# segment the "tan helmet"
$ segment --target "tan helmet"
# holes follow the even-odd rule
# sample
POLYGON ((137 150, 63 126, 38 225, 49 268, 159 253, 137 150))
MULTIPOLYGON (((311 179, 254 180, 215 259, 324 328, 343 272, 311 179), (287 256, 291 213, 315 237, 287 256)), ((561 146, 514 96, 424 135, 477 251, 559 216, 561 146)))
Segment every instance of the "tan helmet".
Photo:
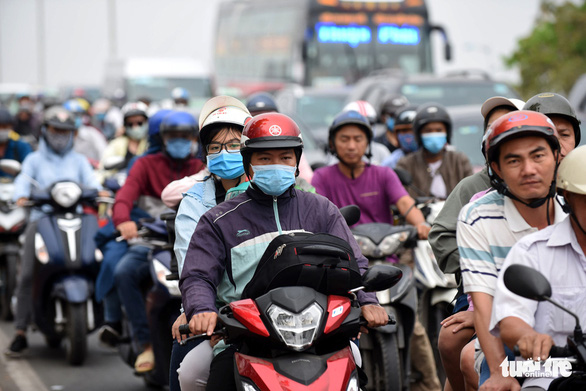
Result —
POLYGON ((586 177, 583 170, 586 165, 586 145, 575 148, 561 161, 558 171, 557 187, 566 191, 578 194, 586 195, 586 177))

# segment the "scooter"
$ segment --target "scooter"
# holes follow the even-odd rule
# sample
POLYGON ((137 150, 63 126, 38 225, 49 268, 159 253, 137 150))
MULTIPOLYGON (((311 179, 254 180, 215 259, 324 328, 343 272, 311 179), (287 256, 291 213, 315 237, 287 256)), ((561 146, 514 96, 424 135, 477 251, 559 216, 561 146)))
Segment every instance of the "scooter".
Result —
MULTIPOLYGON (((221 308, 218 319, 221 328, 212 335, 223 335, 228 343, 238 344, 239 350, 234 356, 236 384, 239 390, 344 390, 358 391, 360 387, 359 370, 353 354, 350 339, 356 336, 365 323, 360 316, 361 312, 354 294, 359 290, 372 291, 387 289, 401 279, 401 270, 389 265, 376 265, 362 275, 361 286, 349 290, 349 295, 334 295, 325 293, 308 286, 279 286, 255 298, 239 300, 221 308)), ((276 274, 275 279, 281 281, 289 280, 288 276, 276 274)), ((189 333, 189 325, 180 326, 181 333, 189 333)), ((204 335, 193 336, 184 341, 196 338, 210 338, 204 335)), ((322 254, 326 250, 325 246, 317 250, 322 254)))
MULTIPOLYGON (((410 349, 410 340, 414 328, 417 310, 417 294, 413 270, 407 265, 398 263, 393 265, 402 271, 403 277, 398 284, 389 289, 377 292, 377 298, 389 315, 396 319, 396 323, 378 328, 361 337, 360 342, 360 348, 364 362, 365 371, 370 381, 368 385, 368 390, 408 390, 411 382, 410 349)), ((414 247, 417 239, 417 232, 415 228, 408 225, 396 226, 384 223, 369 223, 356 226, 351 229, 353 234, 361 249, 362 254, 369 259, 369 265, 388 264, 387 257, 399 253, 402 249, 414 247)))
MULTIPOLYGON (((575 328, 573 333, 567 337, 567 343, 565 347, 553 346, 550 350, 550 357, 565 357, 567 362, 571 363, 572 370, 571 377, 581 377, 581 382, 563 386, 555 381, 550 385, 549 390, 556 390, 577 389, 586 383, 586 335, 582 333, 579 317, 559 303, 551 299, 552 293, 552 288, 545 276, 538 271, 530 267, 518 264, 509 266, 505 271, 503 276, 505 285, 510 291, 522 297, 533 300, 540 301, 547 301, 555 306, 571 315, 575 320, 575 328)), ((519 348, 515 346, 515 355, 520 356, 519 348)))
MULTIPOLYGON (((155 369, 144 374, 144 381, 148 386, 157 387, 163 387, 168 384, 169 376, 169 364, 171 356, 172 344, 171 331, 173 323, 180 314, 181 296, 177 280, 168 278, 172 273, 172 267, 174 235, 174 225, 175 212, 161 215, 161 219, 140 219, 140 228, 138 232, 138 238, 129 242, 130 245, 138 245, 150 247, 149 260, 151 279, 144 282, 144 287, 147 315, 155 359, 155 369)), ((123 324, 123 333, 117 345, 120 356, 132 368, 140 351, 133 341, 131 328, 125 318, 123 324)))
POLYGON ((50 347, 59 347, 65 338, 67 360, 72 365, 81 365, 87 356, 87 334, 101 324, 103 311, 94 299, 94 284, 102 257, 101 252, 95 247, 93 238, 98 228, 96 215, 83 213, 80 209, 85 204, 94 205, 99 200, 96 189, 82 189, 78 184, 68 181, 62 181, 54 184, 47 189, 32 189, 29 205, 40 209, 46 206, 52 207, 52 212, 38 220, 34 241, 35 257, 35 271, 33 279, 33 319, 36 326, 45 336, 47 342, 50 347))
MULTIPOLYGON (((21 245, 19 237, 24 230, 28 216, 25 208, 19 207, 11 202, 14 189, 13 179, 7 178, 0 178, 0 319, 5 320, 11 320, 13 316, 11 305, 11 299, 16 286, 16 281, 17 267, 19 262, 21 245)), ((0 161, 0 169, 9 168, 15 174, 20 171, 21 165, 18 161, 5 159, 0 161)))

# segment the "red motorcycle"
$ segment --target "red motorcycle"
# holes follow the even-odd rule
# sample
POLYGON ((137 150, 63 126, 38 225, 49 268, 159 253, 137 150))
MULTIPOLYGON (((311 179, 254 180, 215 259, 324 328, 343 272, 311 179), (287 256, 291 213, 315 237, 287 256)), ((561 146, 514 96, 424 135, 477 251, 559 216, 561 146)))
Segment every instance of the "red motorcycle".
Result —
MULTIPOLYGON (((243 296, 248 298, 233 302, 221 308, 218 316, 220 327, 214 334, 224 336, 226 343, 236 345, 238 350, 234 358, 237 389, 247 391, 280 390, 337 390, 347 391, 360 389, 362 378, 351 347, 351 339, 357 336, 361 326, 366 326, 355 293, 361 290, 370 292, 388 289, 399 281, 402 275, 401 269, 388 265, 376 265, 357 278, 347 277, 350 247, 341 248, 331 241, 333 237, 315 240, 319 235, 303 234, 311 238, 311 244, 306 246, 295 243, 286 243, 276 247, 276 251, 271 251, 271 244, 265 254, 274 254, 274 258, 269 267, 262 267, 262 260, 251 282, 245 290, 243 296), (286 248, 304 261, 287 263, 280 258, 286 248), (345 282, 354 281, 354 285, 345 287, 345 282)), ((189 334, 188 325, 181 325, 182 331, 189 334)), ((202 338, 205 334, 189 338, 202 338)))

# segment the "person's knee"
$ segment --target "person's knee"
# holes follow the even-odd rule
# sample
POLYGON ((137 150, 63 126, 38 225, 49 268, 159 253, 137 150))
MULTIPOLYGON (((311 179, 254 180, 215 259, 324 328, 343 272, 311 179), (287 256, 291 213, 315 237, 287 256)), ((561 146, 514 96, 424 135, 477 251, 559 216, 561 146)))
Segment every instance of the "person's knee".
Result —
POLYGON ((478 374, 475 369, 475 355, 474 340, 465 346, 462 350, 460 357, 460 367, 461 371, 464 376, 466 383, 471 385, 478 384, 478 374))
POLYGON ((462 350, 469 341, 473 334, 473 329, 463 329, 456 333, 453 333, 453 328, 457 326, 451 326, 449 327, 442 327, 438 338, 438 348, 442 357, 452 357, 457 361, 462 350))

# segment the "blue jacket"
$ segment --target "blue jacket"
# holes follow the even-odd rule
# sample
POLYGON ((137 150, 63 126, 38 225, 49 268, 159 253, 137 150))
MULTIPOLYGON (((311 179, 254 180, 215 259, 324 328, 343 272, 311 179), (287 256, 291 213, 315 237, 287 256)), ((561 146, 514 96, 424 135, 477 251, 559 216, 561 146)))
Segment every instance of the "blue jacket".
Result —
MULTIPOLYGON (((345 240, 352 246, 359 266, 362 272, 369 266, 366 258, 361 254, 358 246, 337 207, 323 196, 296 190, 292 188, 279 197, 268 196, 251 185, 244 193, 222 203, 203 214, 190 240, 180 281, 180 285, 184 307, 189 319, 196 313, 217 311, 216 302, 220 305, 240 299, 243 289, 252 277, 260 259, 271 240, 280 234, 297 231, 332 234, 345 240)), ((357 296, 361 304, 377 303, 375 294, 360 291, 357 296)))
MULTIPOLYGON (((17 140, 9 139, 4 155, 0 158, 5 159, 12 159, 22 163, 28 154, 32 152, 32 147, 27 143, 21 140, 17 140)), ((0 170, 0 177, 11 177, 10 175, 0 170)))

